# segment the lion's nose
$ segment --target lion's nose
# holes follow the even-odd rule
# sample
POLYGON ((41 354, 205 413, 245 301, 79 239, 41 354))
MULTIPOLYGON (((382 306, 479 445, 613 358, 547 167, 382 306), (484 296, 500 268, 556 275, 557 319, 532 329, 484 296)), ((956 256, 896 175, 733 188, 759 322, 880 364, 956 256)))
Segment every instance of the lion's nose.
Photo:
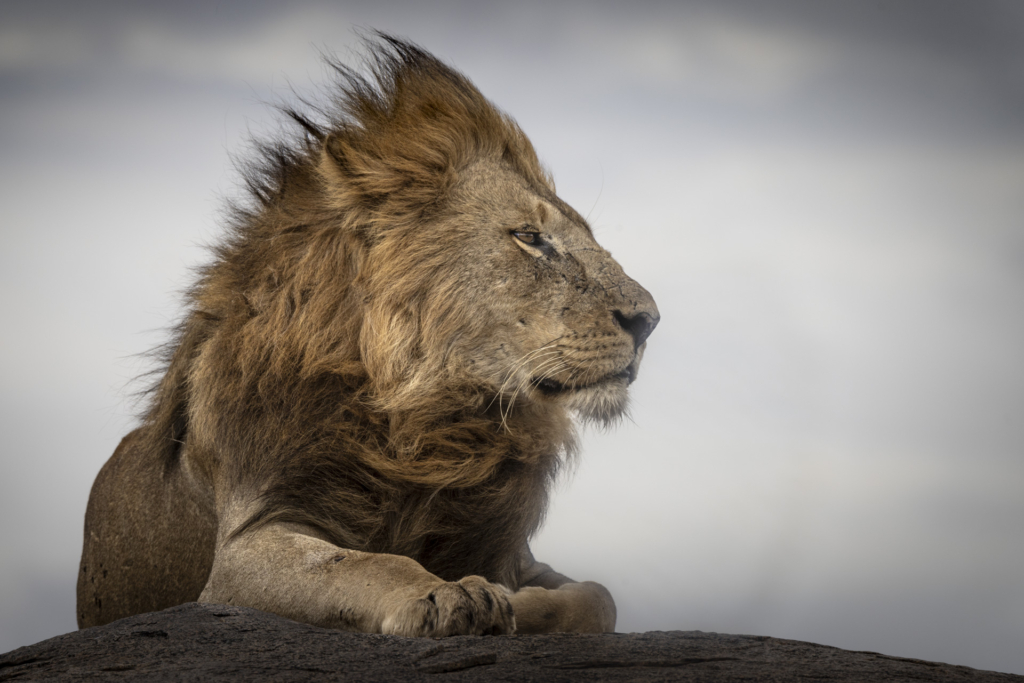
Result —
POLYGON ((618 324, 634 338, 634 349, 639 348, 651 334, 659 322, 661 317, 656 314, 652 315, 646 312, 637 312, 631 316, 627 316, 619 310, 613 310, 612 315, 618 324))

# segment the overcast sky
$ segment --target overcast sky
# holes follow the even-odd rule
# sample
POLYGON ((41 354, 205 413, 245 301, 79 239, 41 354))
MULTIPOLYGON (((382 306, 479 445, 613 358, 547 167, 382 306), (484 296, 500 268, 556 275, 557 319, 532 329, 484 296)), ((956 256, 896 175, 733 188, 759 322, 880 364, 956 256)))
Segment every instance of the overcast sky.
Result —
POLYGON ((314 94, 327 83, 319 52, 357 61, 360 29, 378 28, 412 39, 458 67, 522 125, 555 177, 561 195, 591 220, 598 238, 655 297, 663 316, 635 385, 631 420, 611 432, 588 431, 578 472, 560 486, 534 553, 571 577, 602 581, 617 598, 620 631, 675 629, 754 633, 1024 674, 1024 24, 1024 2, 720 2, 687 3, 437 3, 5 3, 0 8, 0 472, 0 652, 74 629, 74 588, 85 503, 96 472, 134 422, 133 378, 150 366, 137 355, 161 342, 179 312, 179 295, 218 234, 224 199, 239 193, 232 159, 245 159, 248 136, 273 133, 280 123, 268 104, 314 94))

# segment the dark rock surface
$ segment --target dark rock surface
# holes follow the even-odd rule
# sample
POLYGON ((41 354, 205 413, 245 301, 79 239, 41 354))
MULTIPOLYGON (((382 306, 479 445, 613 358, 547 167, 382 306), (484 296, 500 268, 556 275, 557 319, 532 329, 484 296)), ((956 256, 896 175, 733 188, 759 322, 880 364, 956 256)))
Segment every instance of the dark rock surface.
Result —
POLYGON ((301 624, 252 609, 191 603, 155 613, 136 616, 103 626, 59 636, 0 656, 0 681, 144 680, 148 681, 325 680, 378 681, 797 681, 995 681, 1024 683, 1024 676, 1012 675, 766 637, 725 635, 699 632, 655 632, 635 634, 461 637, 434 640, 346 633, 301 624))

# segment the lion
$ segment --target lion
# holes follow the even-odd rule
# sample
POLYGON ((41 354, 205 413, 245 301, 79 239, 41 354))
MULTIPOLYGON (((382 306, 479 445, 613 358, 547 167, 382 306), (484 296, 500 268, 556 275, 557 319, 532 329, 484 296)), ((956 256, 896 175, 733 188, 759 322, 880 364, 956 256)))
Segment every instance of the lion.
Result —
POLYGON ((626 410, 628 386, 635 380, 648 337, 660 319, 654 300, 596 241, 586 220, 560 199, 526 135, 460 73, 414 44, 380 33, 368 41, 368 68, 361 72, 329 59, 338 81, 330 103, 283 110, 296 126, 294 138, 260 145, 260 157, 245 173, 251 199, 231 210, 228 232, 188 293, 186 312, 164 352, 164 367, 138 428, 127 435, 96 477, 88 503, 77 593, 78 624, 83 628, 192 601, 252 607, 320 627, 408 636, 613 631, 617 612, 611 594, 598 583, 573 581, 533 558, 528 542, 543 520, 551 484, 575 452, 575 425, 581 421, 613 422, 626 410))

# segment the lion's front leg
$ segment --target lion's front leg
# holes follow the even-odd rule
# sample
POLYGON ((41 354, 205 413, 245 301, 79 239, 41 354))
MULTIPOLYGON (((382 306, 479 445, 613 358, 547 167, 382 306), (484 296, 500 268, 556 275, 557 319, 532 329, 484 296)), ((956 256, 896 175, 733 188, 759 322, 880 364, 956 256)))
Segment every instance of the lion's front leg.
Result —
POLYGON ((447 582, 430 573, 414 560, 403 556, 362 552, 340 548, 321 538, 312 530, 298 525, 274 523, 240 535, 218 546, 211 575, 199 601, 248 606, 319 626, 365 632, 413 636, 508 634, 515 631, 515 622, 507 588, 473 575, 456 582, 447 582))
POLYGON ((548 565, 536 562, 527 548, 524 554, 523 585, 511 597, 519 633, 541 633, 564 632, 595 633, 614 632, 616 619, 616 608, 612 596, 604 586, 593 581, 576 582, 552 570, 548 565))

